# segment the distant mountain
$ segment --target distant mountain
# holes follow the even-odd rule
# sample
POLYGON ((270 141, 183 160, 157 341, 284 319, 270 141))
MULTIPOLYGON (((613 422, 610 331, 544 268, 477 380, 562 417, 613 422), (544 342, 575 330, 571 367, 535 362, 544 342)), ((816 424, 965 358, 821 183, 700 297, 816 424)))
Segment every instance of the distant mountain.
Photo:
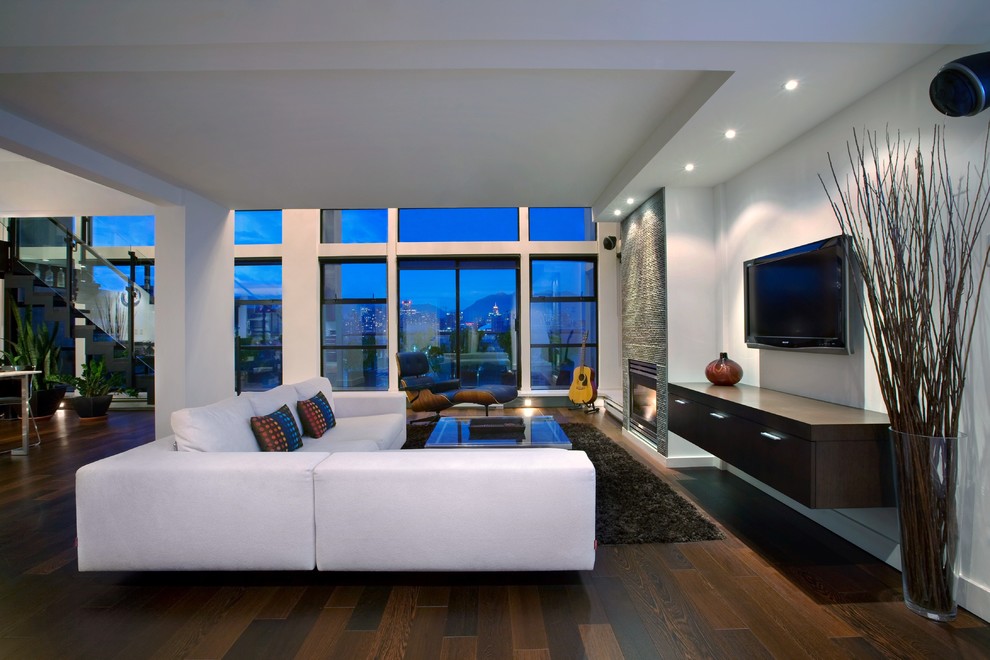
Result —
POLYGON ((481 322, 482 325, 487 322, 488 316, 492 311, 494 306, 497 305, 501 314, 507 316, 512 308, 514 298, 514 294, 508 293, 496 293, 482 298, 477 301, 463 310, 462 320, 466 322, 481 322))

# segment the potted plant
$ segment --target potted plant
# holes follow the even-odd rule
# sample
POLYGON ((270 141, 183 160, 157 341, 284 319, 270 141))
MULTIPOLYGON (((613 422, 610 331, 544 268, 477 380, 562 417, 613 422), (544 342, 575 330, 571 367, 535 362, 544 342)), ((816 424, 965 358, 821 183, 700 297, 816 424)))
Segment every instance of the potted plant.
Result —
POLYGON ((31 307, 27 308, 22 318, 12 297, 7 304, 12 311, 15 327, 16 341, 6 340, 9 348, 3 351, 4 359, 15 367, 38 370, 42 373, 32 376, 32 393, 30 401, 32 415, 37 419, 50 417, 57 411, 66 391, 66 386, 48 380, 48 375, 57 372, 61 348, 55 343, 59 328, 57 321, 52 331, 44 322, 35 327, 33 322, 31 307))
POLYGON ((123 391, 123 376, 118 373, 109 372, 103 359, 92 359, 84 364, 81 376, 77 376, 65 374, 56 374, 49 376, 50 380, 72 386, 79 395, 71 398, 72 407, 81 418, 96 418, 106 416, 113 398, 113 393, 123 391))
POLYGON ((836 197, 822 179, 841 229, 850 235, 864 285, 860 300, 866 322, 866 334, 890 423, 901 539, 900 544, 905 605, 914 612, 938 621, 954 620, 958 529, 955 508, 955 493, 960 413, 970 351, 990 249, 979 247, 990 210, 990 126, 984 143, 982 167, 969 165, 960 181, 949 176, 944 133, 936 126, 929 153, 903 139, 898 135, 881 143, 875 134, 867 134, 863 145, 856 134, 848 150, 851 171, 842 181, 829 157, 836 197))

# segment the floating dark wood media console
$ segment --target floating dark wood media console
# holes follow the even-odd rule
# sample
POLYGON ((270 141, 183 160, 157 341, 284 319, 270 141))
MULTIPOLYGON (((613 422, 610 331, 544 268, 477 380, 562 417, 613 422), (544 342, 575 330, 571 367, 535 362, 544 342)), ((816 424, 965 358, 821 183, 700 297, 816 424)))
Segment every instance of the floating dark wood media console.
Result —
POLYGON ((669 430, 809 508, 854 508, 895 506, 887 415, 746 385, 716 386, 705 383, 671 384, 668 388, 669 430))

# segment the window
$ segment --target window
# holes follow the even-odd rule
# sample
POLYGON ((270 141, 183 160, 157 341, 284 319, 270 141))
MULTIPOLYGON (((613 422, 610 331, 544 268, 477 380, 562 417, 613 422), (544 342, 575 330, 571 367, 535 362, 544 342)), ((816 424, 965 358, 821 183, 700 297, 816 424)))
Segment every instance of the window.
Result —
POLYGON ((247 210, 245 211, 235 211, 235 245, 282 244, 282 210, 247 210))
POLYGON ((388 209, 346 209, 344 210, 323 210, 321 214, 321 243, 386 243, 388 236, 388 209))
POLYGON ((153 246, 155 242, 155 218, 152 214, 145 216, 91 216, 92 246, 121 246, 125 247, 142 246, 153 246))
POLYGON ((519 241, 519 231, 518 208, 458 208, 434 209, 399 209, 399 242, 466 242, 519 241))
POLYGON ((234 268, 235 300, 235 345, 236 392, 266 390, 280 384, 282 379, 282 266, 279 262, 238 261, 234 268))
POLYGON ((597 363, 597 327, 596 264, 593 258, 532 258, 531 266, 531 389, 568 389, 575 366, 587 366, 595 370, 597 363))
POLYGON ((516 330, 518 278, 518 262, 513 260, 469 260, 465 259, 431 260, 406 259, 399 262, 399 351, 421 351, 426 353, 435 372, 444 379, 459 378, 463 387, 490 384, 517 384, 518 338, 516 330))
POLYGON ((323 375, 329 379, 335 389, 383 390, 388 388, 387 301, 387 273, 385 260, 327 261, 322 264, 322 347, 323 375))
POLYGON ((596 239, 596 231, 590 208, 572 207, 557 207, 529 208, 529 237, 531 241, 592 241, 596 239))

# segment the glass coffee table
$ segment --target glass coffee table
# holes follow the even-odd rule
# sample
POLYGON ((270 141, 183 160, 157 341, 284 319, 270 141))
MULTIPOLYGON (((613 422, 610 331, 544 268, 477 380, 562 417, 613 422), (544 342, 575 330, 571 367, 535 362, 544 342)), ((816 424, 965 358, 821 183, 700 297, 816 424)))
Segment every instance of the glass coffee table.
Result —
POLYGON ((426 448, 464 448, 547 447, 571 449, 571 443, 557 422, 550 416, 534 416, 532 417, 486 417, 464 418, 443 417, 437 423, 425 445, 426 448))

